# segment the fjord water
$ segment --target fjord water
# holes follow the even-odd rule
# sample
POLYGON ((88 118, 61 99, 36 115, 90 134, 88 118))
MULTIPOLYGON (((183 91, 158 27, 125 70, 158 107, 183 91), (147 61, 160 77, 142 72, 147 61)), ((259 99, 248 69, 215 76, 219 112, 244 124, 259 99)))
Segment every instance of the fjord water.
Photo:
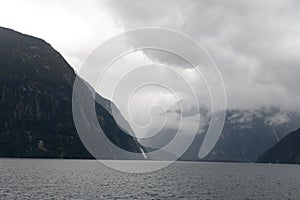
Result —
MULTIPOLYGON (((250 164, 228 163, 208 163, 186 162, 177 162, 170 166, 160 171, 144 174, 132 174, 119 172, 108 168, 104 166, 97 161, 89 160, 62 160, 30 159, 0 159, 0 199, 298 199, 300 196, 300 166, 296 165, 250 164)), ((151 161, 146 161, 147 164, 151 165, 151 161)))

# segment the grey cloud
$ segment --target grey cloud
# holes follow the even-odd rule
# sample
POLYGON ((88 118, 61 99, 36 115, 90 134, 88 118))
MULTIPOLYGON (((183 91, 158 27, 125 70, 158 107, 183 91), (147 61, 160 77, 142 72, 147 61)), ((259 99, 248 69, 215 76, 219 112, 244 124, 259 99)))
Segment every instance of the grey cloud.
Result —
MULTIPOLYGON (((220 68, 226 85, 228 97, 228 107, 233 108, 249 108, 256 109, 262 107, 280 107, 292 111, 300 111, 299 97, 300 73, 300 58, 296 52, 300 52, 300 25, 299 2, 291 0, 287 1, 280 0, 274 1, 241 1, 232 0, 228 1, 162 1, 144 1, 133 6, 129 1, 109 1, 108 4, 114 18, 126 30, 147 26, 157 26, 175 29, 183 32, 193 37, 206 47, 220 68)), ((154 54, 148 55, 151 59, 161 60, 166 63, 174 64, 174 60, 154 54)))

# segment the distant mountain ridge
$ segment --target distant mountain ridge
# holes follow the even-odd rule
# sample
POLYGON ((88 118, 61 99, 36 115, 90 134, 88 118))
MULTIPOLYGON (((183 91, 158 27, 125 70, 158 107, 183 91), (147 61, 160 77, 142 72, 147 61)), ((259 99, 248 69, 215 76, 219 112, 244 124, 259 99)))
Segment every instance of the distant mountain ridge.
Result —
POLYGON ((270 109, 246 110, 228 110, 224 127, 220 138, 216 145, 205 159, 206 160, 220 160, 229 161, 252 162, 256 162, 259 156, 275 144, 286 135, 297 128, 299 125, 300 118, 299 114, 292 112, 284 112, 276 108, 270 109))
POLYGON ((296 164, 300 164, 300 129, 297 129, 291 133, 286 136, 275 145, 259 157, 258 162, 265 163, 279 163, 296 164))
MULTIPOLYGON (((72 93, 73 83, 76 77, 74 71, 59 53, 43 40, 30 36, 22 34, 10 29, 0 27, 0 135, 0 157, 21 157, 56 158, 93 158, 83 145, 77 133, 74 123, 72 113, 72 93)), ((141 153, 141 147, 135 138, 125 133, 125 130, 120 129, 109 112, 110 101, 106 100, 97 94, 97 100, 96 107, 97 117, 102 128, 105 132, 107 137, 115 144, 126 151, 141 153)), ((98 158, 109 159, 127 159, 110 149, 108 144, 98 144, 101 151, 98 158)), ((86 82, 82 80, 82 85, 83 94, 90 95, 90 88, 86 82)), ((91 111, 84 111, 88 117, 91 111)))
MULTIPOLYGON (((300 118, 299 114, 291 112, 284 112, 276 108, 269 109, 263 108, 262 109, 250 110, 239 110, 237 109, 227 110, 226 119, 222 133, 216 144, 212 150, 202 161, 218 161, 241 162, 256 162, 259 156, 274 145, 286 135, 297 128, 299 124, 300 118)), ((164 146, 174 137, 177 131, 175 130, 162 130, 160 133, 146 140, 141 140, 140 143, 147 147, 151 147, 154 149, 164 146)), ((204 138, 207 128, 206 126, 204 133, 198 133, 193 142, 186 152, 181 156, 180 160, 193 161, 199 160, 198 153, 204 138)))

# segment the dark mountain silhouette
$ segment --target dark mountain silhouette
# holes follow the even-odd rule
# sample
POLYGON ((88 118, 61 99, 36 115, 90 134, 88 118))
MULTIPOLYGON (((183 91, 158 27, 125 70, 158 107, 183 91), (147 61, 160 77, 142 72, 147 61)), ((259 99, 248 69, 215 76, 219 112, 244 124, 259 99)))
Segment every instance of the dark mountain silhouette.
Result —
POLYGON ((300 164, 300 129, 297 130, 287 135, 274 146, 267 151, 259 157, 258 162, 265 163, 279 163, 296 164, 300 164))
MULTIPOLYGON (((0 27, 0 157, 33 157, 56 158, 93 158, 83 145, 77 133, 74 123, 72 113, 72 97, 73 85, 76 75, 73 70, 60 54, 44 41, 37 38, 19 33, 9 29, 0 27)), ((111 103, 97 94, 96 112, 99 122, 107 137, 115 144, 119 147, 127 151, 134 152, 140 152, 141 148, 136 139, 125 133, 126 131, 120 129, 109 112, 111 103)), ((101 151, 97 158, 115 159, 123 159, 124 157, 109 149, 109 145, 105 143, 99 144, 101 151)), ((87 83, 80 79, 83 95, 91 95, 91 88, 87 83)), ((86 110, 84 114, 88 116, 90 111, 86 110)))

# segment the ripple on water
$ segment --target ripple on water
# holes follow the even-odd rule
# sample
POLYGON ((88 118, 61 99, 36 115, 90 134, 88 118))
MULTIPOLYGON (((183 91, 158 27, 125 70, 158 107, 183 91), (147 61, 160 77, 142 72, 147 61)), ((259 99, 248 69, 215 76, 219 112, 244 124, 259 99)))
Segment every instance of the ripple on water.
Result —
POLYGON ((131 174, 118 172, 103 166, 98 161, 84 160, 71 160, 15 159, 0 159, 1 176, 0 183, 0 199, 101 199, 216 199, 296 199, 300 196, 299 183, 300 166, 296 165, 278 165, 223 163, 207 163, 185 162, 177 162, 165 169, 156 172, 145 174, 131 174))

